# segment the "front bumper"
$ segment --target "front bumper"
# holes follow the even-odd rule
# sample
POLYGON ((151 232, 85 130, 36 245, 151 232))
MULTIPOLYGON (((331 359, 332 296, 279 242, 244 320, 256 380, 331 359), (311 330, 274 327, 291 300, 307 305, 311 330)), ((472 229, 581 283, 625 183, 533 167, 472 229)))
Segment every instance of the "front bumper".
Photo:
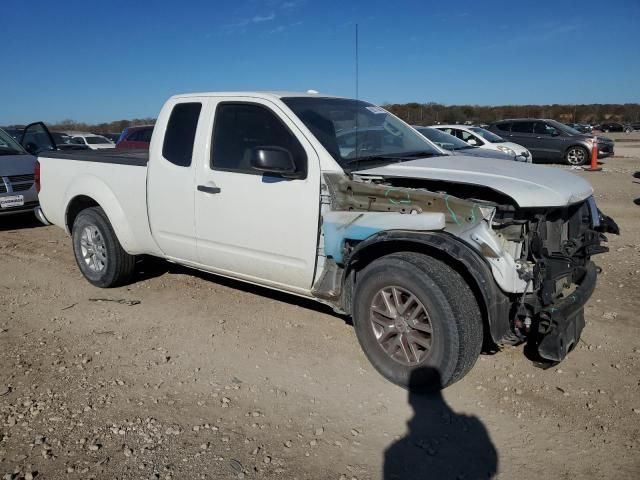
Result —
POLYGON ((585 324, 584 311, 584 306, 594 291, 596 284, 598 270, 594 263, 590 261, 585 268, 585 274, 575 290, 569 295, 557 301, 552 305, 544 308, 539 314, 538 333, 536 341, 539 355, 544 359, 558 362, 564 359, 569 351, 577 344, 585 324))
POLYGON ((607 143, 599 143, 598 146, 598 158, 606 158, 614 155, 614 145, 612 142, 611 144, 607 143))

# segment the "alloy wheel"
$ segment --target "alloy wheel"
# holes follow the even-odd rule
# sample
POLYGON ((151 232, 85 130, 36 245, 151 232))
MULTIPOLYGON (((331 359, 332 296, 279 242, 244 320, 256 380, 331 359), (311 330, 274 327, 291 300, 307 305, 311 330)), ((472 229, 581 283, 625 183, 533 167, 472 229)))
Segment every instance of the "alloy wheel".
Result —
POLYGON ((573 148, 568 151, 566 158, 569 164, 574 165, 582 165, 586 159, 586 155, 584 150, 579 148, 573 148))
POLYGON ((414 294, 403 288, 396 286, 391 286, 380 289, 373 298, 370 307, 370 323, 376 338, 379 344, 389 357, 404 365, 410 366, 420 364, 428 354, 432 344, 433 328, 427 311, 422 303, 414 294))
POLYGON ((98 228, 93 225, 85 227, 82 232, 80 240, 82 258, 89 269, 95 272, 100 272, 106 268, 107 262, 107 255, 105 242, 98 228))

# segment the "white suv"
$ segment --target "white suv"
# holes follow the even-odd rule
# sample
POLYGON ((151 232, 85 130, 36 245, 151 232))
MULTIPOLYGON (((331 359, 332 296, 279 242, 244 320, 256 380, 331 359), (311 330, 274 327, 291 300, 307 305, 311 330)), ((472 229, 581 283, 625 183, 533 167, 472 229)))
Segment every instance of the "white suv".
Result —
POLYGON ((532 156, 528 149, 518 144, 504 140, 503 138, 485 129, 476 126, 456 125, 434 125, 433 127, 452 135, 466 142, 470 145, 476 146, 482 148, 500 151, 516 157, 523 157, 527 162, 532 163, 532 156))

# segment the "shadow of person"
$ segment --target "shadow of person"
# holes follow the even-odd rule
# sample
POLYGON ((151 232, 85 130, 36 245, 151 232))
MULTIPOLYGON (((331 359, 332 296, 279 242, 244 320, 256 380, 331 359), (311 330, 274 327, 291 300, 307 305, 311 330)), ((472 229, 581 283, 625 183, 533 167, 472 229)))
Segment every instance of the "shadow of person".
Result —
MULTIPOLYGON (((406 436, 396 441, 385 451, 383 472, 385 480, 472 480, 493 478, 498 469, 498 455, 485 427, 477 417, 456 414, 446 403, 440 391, 426 394, 409 393, 409 402, 414 410, 414 415, 408 423, 408 432, 406 436)), ((423 368, 415 372, 416 377, 426 375, 440 377, 434 368, 423 368)))

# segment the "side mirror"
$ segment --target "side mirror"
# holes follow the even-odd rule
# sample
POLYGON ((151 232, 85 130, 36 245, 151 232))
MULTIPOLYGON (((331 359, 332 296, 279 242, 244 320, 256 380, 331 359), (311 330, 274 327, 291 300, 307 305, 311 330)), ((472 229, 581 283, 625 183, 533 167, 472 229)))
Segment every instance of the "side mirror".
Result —
POLYGON ((289 178, 297 176, 296 165, 293 156, 289 150, 275 146, 261 146, 253 149, 251 156, 251 164, 252 168, 265 173, 277 174, 289 178))
POLYGON ((472 138, 469 138, 467 141, 467 142, 469 145, 476 146, 477 144, 476 140, 472 138))

